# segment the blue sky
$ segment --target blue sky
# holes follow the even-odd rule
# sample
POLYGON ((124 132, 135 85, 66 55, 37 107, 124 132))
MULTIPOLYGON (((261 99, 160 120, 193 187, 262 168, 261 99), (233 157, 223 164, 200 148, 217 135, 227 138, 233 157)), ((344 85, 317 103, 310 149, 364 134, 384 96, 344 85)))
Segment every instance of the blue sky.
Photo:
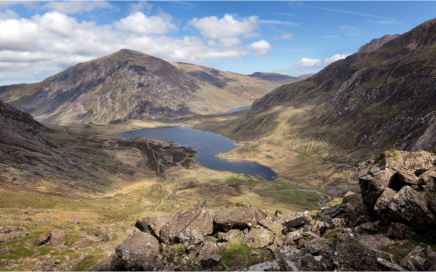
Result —
POLYGON ((0 1, 0 85, 38 82, 72 65, 110 54, 123 48, 134 49, 170 61, 180 61, 210 66, 223 70, 246 74, 258 71, 298 75, 317 72, 330 63, 356 52, 363 44, 387 34, 401 34, 410 30, 419 24, 435 17, 436 2, 352 1, 219 1, 134 1, 70 1, 60 2, 50 1, 40 2, 32 1, 10 2, 0 1))

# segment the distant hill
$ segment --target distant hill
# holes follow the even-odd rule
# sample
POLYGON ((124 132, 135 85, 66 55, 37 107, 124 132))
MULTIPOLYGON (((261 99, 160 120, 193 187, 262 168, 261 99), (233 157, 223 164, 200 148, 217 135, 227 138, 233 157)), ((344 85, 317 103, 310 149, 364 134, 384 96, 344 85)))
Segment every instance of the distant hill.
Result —
POLYGON ((302 78, 293 76, 276 73, 258 72, 256 72, 248 76, 263 79, 281 85, 295 82, 301 80, 302 80, 302 78))
POLYGON ((373 156, 381 150, 397 149, 411 151, 436 149, 436 18, 422 24, 403 35, 372 41, 357 53, 331 64, 315 75, 303 81, 281 86, 255 102, 245 118, 233 132, 233 137, 246 140, 262 139, 276 145, 285 146, 306 153, 313 153, 340 161, 356 161, 373 156))
POLYGON ((187 64, 170 63, 161 59, 150 56, 137 51, 123 49, 116 53, 84 63, 77 64, 41 82, 34 84, 25 84, 0 87, 0 99, 5 101, 31 114, 38 120, 44 123, 65 125, 77 123, 92 122, 104 123, 119 120, 149 118, 163 118, 193 114, 209 114, 228 110, 237 107, 249 105, 256 99, 270 91, 278 85, 265 80, 229 73, 206 67, 187 64))

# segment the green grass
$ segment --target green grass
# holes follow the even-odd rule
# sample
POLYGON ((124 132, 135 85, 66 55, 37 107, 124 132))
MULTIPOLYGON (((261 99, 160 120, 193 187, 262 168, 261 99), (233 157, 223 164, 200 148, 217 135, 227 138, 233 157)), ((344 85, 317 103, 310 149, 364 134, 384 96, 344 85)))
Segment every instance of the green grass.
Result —
POLYGON ((91 270, 93 266, 94 266, 98 263, 103 260, 105 256, 100 250, 96 250, 79 262, 73 269, 73 271, 87 271, 91 270))
POLYGON ((297 191, 295 187, 291 184, 283 183, 272 183, 270 184, 266 184, 263 188, 255 189, 254 192, 260 196, 267 197, 275 201, 301 206, 310 209, 314 209, 318 208, 316 203, 321 199, 317 194, 311 192, 297 191))
POLYGON ((228 270, 235 266, 241 265, 246 266, 250 266, 259 263, 274 259, 272 253, 268 250, 263 248, 259 249, 261 252, 261 254, 257 256, 250 256, 250 253, 256 249, 248 247, 243 240, 243 236, 240 235, 231 240, 228 244, 225 251, 222 255, 222 259, 221 261, 228 270))

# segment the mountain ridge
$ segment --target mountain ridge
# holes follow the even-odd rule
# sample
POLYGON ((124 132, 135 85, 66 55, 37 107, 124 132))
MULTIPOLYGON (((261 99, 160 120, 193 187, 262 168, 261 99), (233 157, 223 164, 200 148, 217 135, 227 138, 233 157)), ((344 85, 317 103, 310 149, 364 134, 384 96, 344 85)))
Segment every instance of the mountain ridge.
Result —
POLYGON ((367 52, 356 53, 331 64, 315 75, 306 80, 281 86, 255 102, 245 118, 233 132, 233 137, 240 140, 252 140, 272 137, 279 124, 283 124, 282 131, 277 131, 285 141, 291 140, 287 135, 292 135, 305 142, 297 149, 302 152, 307 152, 308 148, 331 159, 342 161, 352 159, 356 161, 366 158, 378 151, 395 148, 409 151, 430 150, 436 146, 436 81, 434 75, 436 67, 435 59, 436 53, 436 19, 433 19, 394 39, 387 41, 378 48, 367 52), (292 115, 293 119, 284 120, 280 121, 278 115, 292 115))
POLYGON ((38 120, 44 123, 59 124, 69 124, 89 122, 106 123, 119 120, 151 118, 164 118, 194 114, 215 113, 251 103, 254 99, 260 97, 277 86, 270 82, 244 78, 243 87, 227 89, 192 75, 171 63, 137 51, 122 49, 116 53, 83 63, 75 65, 38 83, 8 86, 0 87, 0 98, 13 105, 32 114, 38 120))

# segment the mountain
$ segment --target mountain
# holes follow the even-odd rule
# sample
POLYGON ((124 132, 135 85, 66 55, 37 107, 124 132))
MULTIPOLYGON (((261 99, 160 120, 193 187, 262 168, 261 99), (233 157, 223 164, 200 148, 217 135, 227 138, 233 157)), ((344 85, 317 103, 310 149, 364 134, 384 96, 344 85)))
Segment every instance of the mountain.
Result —
POLYGON ((166 169, 177 166, 188 168, 197 153, 190 148, 177 146, 177 144, 146 139, 120 139, 112 137, 95 137, 90 132, 93 126, 87 125, 88 133, 70 134, 68 128, 54 126, 55 131, 34 120, 30 114, 21 111, 6 103, 0 101, 0 181, 2 188, 27 192, 39 192, 69 196, 76 192, 88 193, 103 192, 111 189, 111 185, 122 180, 125 184, 148 176, 163 175, 166 169))
MULTIPOLYGON (((231 76, 227 78, 228 73, 206 67, 194 68, 199 71, 185 71, 166 61, 135 51, 123 49, 111 55, 73 66, 41 82, 34 84, 24 84, 0 87, 0 99, 5 101, 31 114, 38 120, 44 123, 57 124, 68 124, 88 122, 108 122, 117 120, 138 119, 145 117, 159 118, 160 117, 181 116, 189 114, 203 114, 214 113, 227 110, 235 107, 248 105, 277 86, 267 81, 241 76, 231 76)), ((175 64, 184 67, 189 65, 175 64)))
POLYGON ((277 73, 257 72, 254 73, 248 76, 262 79, 275 83, 276 83, 281 85, 295 82, 301 80, 303 78, 286 75, 281 74, 277 73))
POLYGON ((357 161, 371 156, 380 150, 398 149, 411 151, 435 149, 436 143, 436 18, 422 24, 410 31, 375 47, 368 45, 361 48, 367 48, 344 59, 331 64, 315 75, 303 81, 281 86, 262 98, 255 101, 248 114, 233 131, 233 137, 242 140, 261 140, 280 147, 284 150, 291 149, 306 153, 315 153, 319 156, 340 161, 357 161))

